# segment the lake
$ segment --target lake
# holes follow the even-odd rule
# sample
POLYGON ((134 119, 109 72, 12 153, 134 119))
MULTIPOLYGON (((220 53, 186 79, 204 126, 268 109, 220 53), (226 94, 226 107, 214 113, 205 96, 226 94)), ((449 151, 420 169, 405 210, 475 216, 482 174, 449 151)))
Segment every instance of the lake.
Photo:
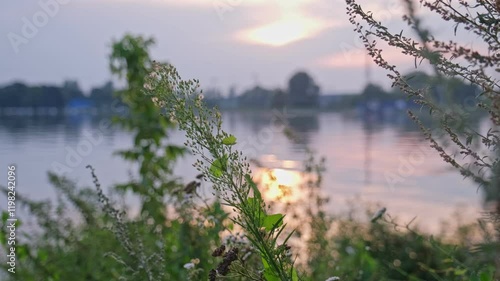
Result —
MULTIPOLYGON (((465 180, 438 157, 405 114, 396 114, 385 116, 360 116, 354 113, 270 112, 223 112, 224 129, 237 137, 239 148, 273 171, 280 183, 293 186, 300 178, 300 172, 307 147, 326 159, 326 169, 323 182, 323 192, 330 196, 329 209, 333 212, 345 211, 349 204, 363 205, 377 203, 388 208, 388 213, 399 218, 403 224, 417 216, 416 222, 428 230, 436 231, 440 221, 449 218, 452 213, 457 212, 468 218, 478 217, 481 206, 481 195, 471 181, 465 180), (277 119, 285 120, 296 133, 297 139, 291 140, 281 132, 283 128, 277 123, 277 119)), ((112 153, 117 150, 129 148, 132 144, 132 134, 110 126, 107 117, 83 115, 70 115, 64 117, 0 116, 0 162, 6 176, 8 163, 17 165, 18 175, 17 191, 33 199, 56 198, 47 178, 47 171, 54 170, 64 174, 81 185, 93 186, 86 164, 93 165, 103 187, 126 181, 136 168, 112 153)), ((188 182, 198 174, 193 167, 194 156, 188 155, 178 161, 175 172, 188 182)), ((183 133, 172 130, 170 142, 181 145, 184 141, 183 133)), ((1 184, 6 185, 4 176, 1 184)), ((268 200, 274 200, 271 193, 268 200)))

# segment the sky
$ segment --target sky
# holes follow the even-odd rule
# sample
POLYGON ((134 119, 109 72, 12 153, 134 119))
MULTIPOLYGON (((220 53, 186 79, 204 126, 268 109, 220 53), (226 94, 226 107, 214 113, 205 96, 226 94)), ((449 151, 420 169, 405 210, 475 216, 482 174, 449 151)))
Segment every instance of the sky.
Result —
MULTIPOLYGON (((285 88, 290 77, 297 71, 307 71, 321 88, 323 94, 351 93, 361 91, 367 82, 365 73, 366 57, 364 50, 346 15, 344 1, 339 0, 38 0, 2 0, 0 4, 0 85, 19 80, 31 84, 61 84, 65 80, 72 79, 78 81, 83 90, 87 91, 94 86, 100 86, 111 79, 108 63, 111 43, 128 33, 154 37, 157 43, 152 49, 152 57, 157 60, 170 62, 176 66, 183 79, 199 79, 203 88, 217 87, 225 93, 233 85, 238 93, 255 85, 272 88, 285 88)), ((400 0, 382 0, 378 1, 360 0, 361 4, 397 31, 401 30, 400 20, 403 10, 400 0)), ((391 63, 402 67, 403 72, 412 70, 413 60, 395 52, 388 52, 387 57, 391 63)), ((370 63, 371 81, 387 88, 390 83, 385 72, 370 63)), ((448 33, 453 29, 434 24, 437 20, 429 16, 428 24, 437 27, 432 31, 448 33)))

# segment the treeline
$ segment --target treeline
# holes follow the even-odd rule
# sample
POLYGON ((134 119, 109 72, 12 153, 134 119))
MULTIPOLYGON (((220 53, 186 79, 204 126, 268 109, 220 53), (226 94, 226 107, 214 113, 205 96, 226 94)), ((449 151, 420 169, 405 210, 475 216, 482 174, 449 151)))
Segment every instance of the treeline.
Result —
MULTIPOLYGON (((289 79, 287 89, 268 89, 257 86, 238 94, 232 88, 226 96, 218 89, 209 89, 204 91, 205 101, 210 106, 217 106, 222 109, 235 109, 248 108, 252 109, 291 108, 318 108, 336 110, 360 107, 366 110, 378 111, 388 107, 403 108, 412 106, 411 100, 398 89, 394 88, 388 91, 377 85, 373 84, 367 84, 361 93, 354 94, 320 95, 320 88, 311 76, 305 72, 297 72, 289 79)), ((114 102, 118 102, 112 82, 108 82, 101 86, 93 88, 89 93, 85 94, 80 88, 76 81, 65 81, 62 86, 31 86, 21 83, 14 83, 0 88, 0 108, 86 108, 106 108, 114 102)), ((414 72, 405 76, 409 78, 410 86, 416 89, 427 89, 428 94, 438 103, 445 105, 450 104, 463 104, 479 95, 478 88, 468 84, 456 78, 439 78, 428 75, 422 72, 414 72)))
POLYGON ((90 106, 105 106, 110 104, 115 101, 114 92, 115 91, 112 82, 108 82, 101 86, 93 88, 87 95, 82 91, 76 81, 65 81, 62 86, 50 86, 44 85, 36 86, 32 86, 17 82, 0 88, 0 108, 55 108, 59 109, 67 107, 90 106))
MULTIPOLYGON (((263 109, 287 107, 298 108, 318 108, 334 110, 358 108, 369 111, 377 111, 389 107, 402 109, 416 105, 410 99, 397 88, 393 88, 388 91, 376 84, 369 84, 359 93, 327 95, 320 95, 320 89, 311 76, 304 72, 298 72, 290 78, 287 89, 268 89, 258 86, 247 90, 237 96, 232 89, 227 97, 215 89, 207 91, 205 97, 208 103, 224 108, 248 108, 263 109)), ((479 88, 455 78, 440 78, 429 75, 423 72, 414 72, 406 75, 409 79, 409 86, 418 89, 426 89, 428 95, 434 99, 438 104, 447 105, 457 104, 462 105, 475 98, 479 93, 479 88)))
MULTIPOLYGON (((404 76, 408 78, 408 86, 416 90, 422 89, 421 93, 438 104, 444 107, 450 106, 467 106, 469 102, 474 102, 480 93, 479 87, 464 82, 464 81, 454 78, 432 76, 422 72, 413 72, 404 76)), ((389 106, 395 107, 402 106, 404 108, 420 106, 413 102, 416 98, 410 98, 398 88, 392 88, 388 91, 376 84, 367 84, 360 94, 341 95, 339 99, 327 100, 323 106, 330 109, 334 109, 360 107, 366 111, 371 111, 374 105, 378 105, 379 110, 389 106)))

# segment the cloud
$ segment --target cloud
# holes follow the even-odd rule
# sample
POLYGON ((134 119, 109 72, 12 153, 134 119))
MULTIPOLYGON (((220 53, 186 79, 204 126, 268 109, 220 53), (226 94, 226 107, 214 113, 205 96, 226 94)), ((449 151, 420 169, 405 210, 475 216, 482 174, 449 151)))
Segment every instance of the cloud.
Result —
MULTIPOLYGON (((363 67, 367 65, 367 63, 371 65, 375 65, 372 58, 368 57, 366 50, 363 48, 354 48, 347 49, 348 45, 342 46, 341 44, 341 51, 333 54, 322 57, 314 61, 313 65, 324 68, 359 68, 363 67)), ((382 52, 382 57, 391 64, 400 65, 412 65, 414 62, 414 58, 410 56, 402 54, 401 52, 385 48, 382 52)))

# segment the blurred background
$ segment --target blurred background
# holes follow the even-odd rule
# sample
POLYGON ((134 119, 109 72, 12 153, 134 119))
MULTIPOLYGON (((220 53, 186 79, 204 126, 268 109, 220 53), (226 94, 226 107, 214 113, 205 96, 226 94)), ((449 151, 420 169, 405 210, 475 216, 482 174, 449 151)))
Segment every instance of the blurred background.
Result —
MULTIPOLYGON (((329 209, 335 211, 346 209, 348 204, 378 203, 406 221, 417 216, 416 222, 429 231, 436 231, 441 221, 457 210, 464 216, 476 217, 481 208, 483 197, 472 182, 464 179, 439 158, 406 113, 407 109, 420 110, 398 90, 391 88, 386 73, 371 62, 348 20, 344 1, 310 0, 268 1, 202 0, 176 1, 166 0, 47 0, 43 1, 3 1, 0 6, 0 163, 5 167, 12 162, 18 166, 18 191, 33 199, 55 198, 47 177, 47 171, 52 171, 75 180, 80 185, 91 185, 92 180, 84 166, 91 163, 96 169, 104 187, 133 176, 134 167, 112 152, 133 146, 133 134, 111 124, 110 117, 127 110, 113 93, 124 86, 124 81, 112 76, 108 66, 112 42, 128 32, 156 38, 151 57, 174 64, 184 79, 200 79, 206 102, 222 109, 225 130, 237 136, 239 148, 264 166, 271 168, 280 184, 293 185, 301 181, 300 172, 308 148, 326 158, 326 172, 324 176, 324 192, 330 196, 329 209), (298 135, 293 140, 285 136, 275 120, 284 121, 298 135)), ((387 48, 386 58, 413 78, 410 83, 427 86, 444 106, 463 106, 478 93, 476 88, 454 79, 437 84, 427 73, 428 67, 387 48), (456 93, 451 100, 444 97, 443 85, 453 87, 456 93)), ((391 27, 399 28, 403 7, 401 1, 359 1, 391 27)), ((192 179, 197 174, 192 165, 195 158, 187 154, 175 165, 175 175, 192 179)), ((428 14, 426 23, 437 35, 450 34, 450 29, 428 14)), ((182 133, 172 130, 169 141, 181 146, 185 139, 182 133)), ((472 119, 473 126, 481 128, 488 122, 481 116, 472 119)), ((463 33, 458 39, 473 44, 473 37, 463 33)), ((267 195, 272 201, 280 197, 277 190, 267 195)))

